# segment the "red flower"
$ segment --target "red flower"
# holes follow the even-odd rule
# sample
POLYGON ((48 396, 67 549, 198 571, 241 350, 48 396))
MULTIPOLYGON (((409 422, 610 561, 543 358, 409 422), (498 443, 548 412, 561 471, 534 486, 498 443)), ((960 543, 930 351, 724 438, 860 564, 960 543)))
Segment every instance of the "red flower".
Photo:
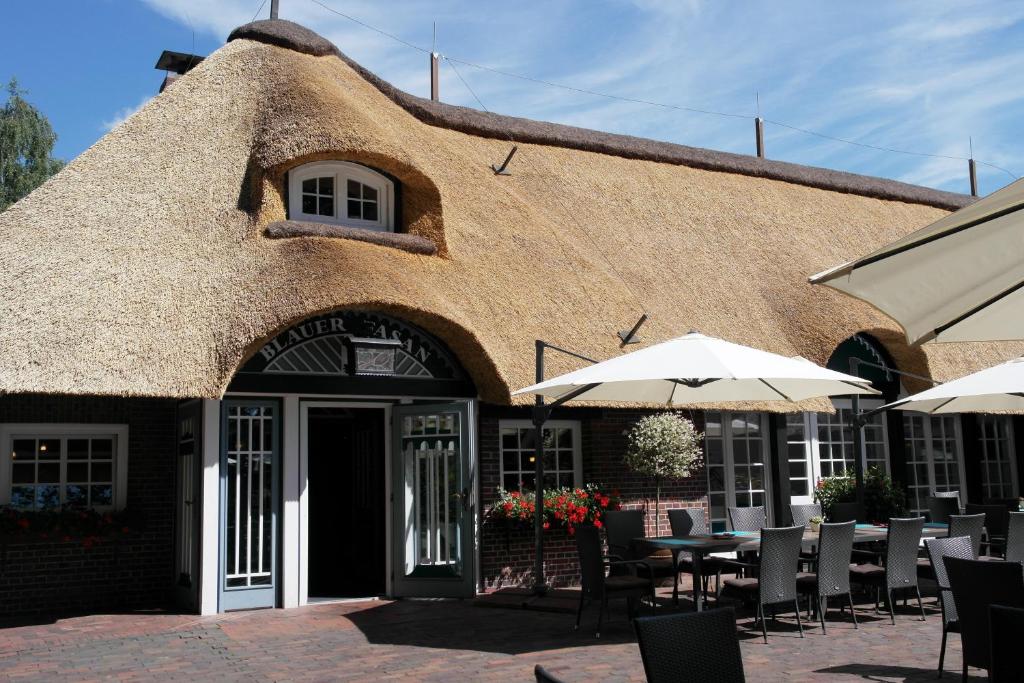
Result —
POLYGON ((598 528, 602 528, 603 524, 599 519, 595 519, 594 522, 594 526, 598 528))
POLYGON ((550 523, 545 521, 543 524, 543 529, 549 529, 550 527, 550 523))

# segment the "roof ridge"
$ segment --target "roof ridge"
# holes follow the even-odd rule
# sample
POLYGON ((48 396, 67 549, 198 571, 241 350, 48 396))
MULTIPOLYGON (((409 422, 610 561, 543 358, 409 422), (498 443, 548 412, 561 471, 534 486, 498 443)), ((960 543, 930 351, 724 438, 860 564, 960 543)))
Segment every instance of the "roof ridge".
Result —
POLYGON ((977 200, 970 196, 872 176, 689 146, 656 140, 498 114, 429 100, 402 91, 347 56, 332 43, 315 32, 291 21, 276 19, 252 22, 236 28, 228 37, 228 42, 238 39, 248 39, 316 56, 335 55, 395 103, 426 124, 478 136, 506 140, 511 136, 518 142, 576 149, 632 159, 651 161, 776 180, 817 188, 882 199, 927 205, 948 210, 956 210, 977 200))

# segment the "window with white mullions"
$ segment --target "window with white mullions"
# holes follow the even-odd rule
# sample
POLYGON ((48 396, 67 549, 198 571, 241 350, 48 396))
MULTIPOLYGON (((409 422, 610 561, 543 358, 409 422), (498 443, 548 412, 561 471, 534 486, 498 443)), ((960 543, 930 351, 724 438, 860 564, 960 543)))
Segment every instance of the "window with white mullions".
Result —
MULTIPOLYGON (((501 457, 501 487, 507 491, 524 490, 535 490, 535 462, 537 446, 534 427, 531 422, 524 420, 501 420, 499 424, 501 457)), ((547 422, 544 428, 545 444, 545 488, 580 486, 582 477, 580 441, 580 425, 578 421, 556 420, 547 422)))
POLYGON ((288 206, 289 219, 308 221, 385 231, 394 231, 395 183, 383 174, 357 163, 342 161, 321 161, 303 165, 289 171, 288 206))
POLYGON ((768 506, 768 470, 766 463, 768 449, 767 438, 766 415, 754 412, 707 412, 705 416, 705 448, 711 527, 715 532, 727 529, 727 507, 768 506))
POLYGON ((786 456, 788 463, 788 474, 790 486, 791 503, 798 504, 808 504, 813 502, 813 492, 814 478, 811 453, 810 442, 807 438, 809 415, 804 413, 787 413, 785 417, 786 431, 786 456))
POLYGON ((124 507, 125 492, 124 485, 127 454, 127 427, 123 425, 88 425, 30 424, 26 425, 0 425, 0 448, 6 448, 10 456, 0 468, 0 504, 22 509, 88 508, 103 511, 124 507))
MULTIPOLYGON (((853 414, 851 401, 844 399, 833 400, 836 410, 834 414, 821 412, 814 414, 814 433, 817 441, 818 467, 818 477, 840 476, 848 473, 852 475, 855 469, 854 453, 853 414)), ((863 428, 861 455, 865 470, 875 467, 889 473, 888 442, 886 425, 884 413, 871 416, 863 428)), ((876 399, 861 399, 860 408, 862 413, 880 407, 884 402, 876 399)))
POLYGON ((1013 498, 1018 496, 1016 465, 1014 453, 1012 426, 1009 417, 992 415, 982 415, 977 417, 980 433, 980 440, 983 498, 1013 498))
POLYGON ((906 444, 906 485, 909 491, 909 504, 914 514, 925 514, 928 510, 928 498, 938 492, 959 491, 963 497, 962 483, 964 479, 959 419, 956 415, 926 415, 907 411, 903 413, 904 440, 906 444))

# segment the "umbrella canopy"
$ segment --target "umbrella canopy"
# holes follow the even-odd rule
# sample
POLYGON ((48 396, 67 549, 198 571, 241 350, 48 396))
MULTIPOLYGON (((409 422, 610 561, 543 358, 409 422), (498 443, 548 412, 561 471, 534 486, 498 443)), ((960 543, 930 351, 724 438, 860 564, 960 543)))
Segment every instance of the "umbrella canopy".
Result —
POLYGON ((515 395, 532 393, 555 399, 599 400, 625 402, 660 403, 666 405, 739 401, 797 401, 824 396, 880 393, 869 387, 868 380, 822 368, 803 358, 790 358, 692 332, 684 336, 604 361, 517 391, 515 395))
POLYGON ((905 237, 856 260, 838 266, 810 277, 811 284, 822 284, 870 303, 897 321, 904 328, 909 344, 931 341, 987 341, 1024 339, 1024 253, 1024 181, 1018 181, 905 237))
POLYGON ((1024 410, 1024 356, 940 385, 884 406, 879 411, 892 408, 932 413, 984 412, 1007 410, 1024 410))

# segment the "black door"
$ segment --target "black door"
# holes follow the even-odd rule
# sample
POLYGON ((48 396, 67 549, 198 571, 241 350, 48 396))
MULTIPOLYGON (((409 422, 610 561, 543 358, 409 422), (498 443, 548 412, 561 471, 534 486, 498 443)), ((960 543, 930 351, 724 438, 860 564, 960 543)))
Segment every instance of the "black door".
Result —
POLYGON ((308 593, 310 597, 349 597, 382 595, 386 588, 386 566, 384 410, 368 408, 310 407, 308 413, 308 593))

